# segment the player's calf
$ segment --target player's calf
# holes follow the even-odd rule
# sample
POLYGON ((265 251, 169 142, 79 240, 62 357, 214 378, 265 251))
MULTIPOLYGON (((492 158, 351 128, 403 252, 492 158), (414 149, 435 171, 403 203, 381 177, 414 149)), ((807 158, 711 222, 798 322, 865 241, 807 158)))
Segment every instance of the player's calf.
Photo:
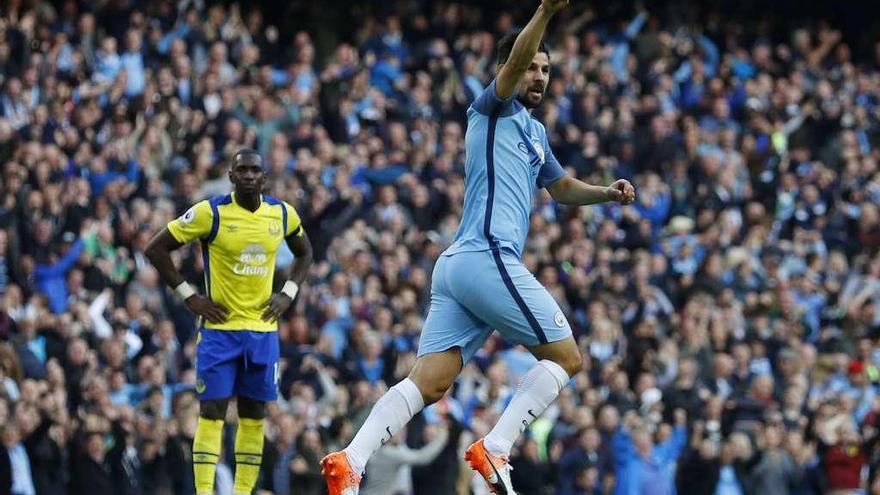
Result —
POLYGON ((234 491, 236 495, 246 495, 252 492, 257 480, 261 466, 264 440, 264 418, 250 418, 240 417, 236 433, 235 444, 235 459, 236 467, 234 483, 234 491))
POLYGON ((214 493, 214 483, 216 467, 221 450, 222 434, 228 399, 219 400, 204 400, 200 402, 200 412, 193 444, 193 468, 197 495, 214 493))
POLYGON ((571 376, 582 369, 581 357, 573 338, 570 337, 561 341, 530 347, 530 351, 540 360, 522 378, 513 397, 498 422, 485 438, 485 449, 492 454, 501 457, 509 455, 512 445, 522 432, 532 424, 556 398, 569 381, 571 376))
POLYGON ((377 401, 366 420, 349 445, 343 451, 330 454, 322 462, 322 471, 331 495, 352 495, 357 493, 357 485, 368 461, 374 452, 386 442, 428 404, 438 401, 446 392, 461 369, 461 355, 458 347, 446 351, 429 354, 419 358, 409 376, 393 387, 377 401))

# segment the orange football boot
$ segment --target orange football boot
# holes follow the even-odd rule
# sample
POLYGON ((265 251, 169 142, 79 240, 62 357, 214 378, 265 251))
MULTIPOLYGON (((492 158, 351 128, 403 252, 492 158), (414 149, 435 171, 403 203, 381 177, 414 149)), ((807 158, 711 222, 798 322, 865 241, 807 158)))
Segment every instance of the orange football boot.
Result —
POLYGON ((328 491, 329 495, 357 495, 361 478, 360 474, 355 472, 351 466, 345 452, 340 451, 328 455, 321 460, 322 473, 327 483, 328 491))
POLYGON ((468 447, 464 457, 472 469, 476 471, 485 479, 493 493, 499 495, 515 495, 510 477, 510 472, 512 469, 506 456, 496 456, 488 452, 484 445, 484 439, 480 439, 468 447))

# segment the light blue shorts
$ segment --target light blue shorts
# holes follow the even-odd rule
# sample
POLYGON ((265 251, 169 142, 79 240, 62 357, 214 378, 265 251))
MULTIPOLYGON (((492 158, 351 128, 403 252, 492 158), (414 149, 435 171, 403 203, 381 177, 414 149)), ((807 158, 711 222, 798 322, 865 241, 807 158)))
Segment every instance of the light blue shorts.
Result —
POLYGON ((513 253, 505 250, 487 250, 444 255, 439 258, 433 271, 431 305, 421 334, 418 356, 445 351, 453 347, 460 347, 463 361, 468 362, 480 348, 493 330, 498 330, 508 343, 527 345, 544 344, 563 340, 572 335, 570 326, 555 300, 513 253))

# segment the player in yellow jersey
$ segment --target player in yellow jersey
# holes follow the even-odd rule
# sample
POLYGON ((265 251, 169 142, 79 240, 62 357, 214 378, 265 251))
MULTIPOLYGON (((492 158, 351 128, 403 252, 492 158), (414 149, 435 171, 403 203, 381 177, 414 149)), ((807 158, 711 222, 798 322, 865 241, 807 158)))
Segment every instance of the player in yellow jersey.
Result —
POLYGON ((221 447, 221 435, 229 399, 237 397, 239 421, 235 441, 236 469, 234 491, 236 495, 251 495, 262 461, 265 403, 277 399, 279 344, 277 334, 278 320, 291 304, 313 259, 311 245, 294 208, 288 203, 260 194, 266 177, 261 156, 255 151, 243 148, 232 157, 229 175, 235 192, 197 203, 153 238, 145 252, 164 280, 184 302, 187 308, 202 319, 197 342, 196 365, 200 412, 193 448, 193 462, 197 495, 213 494, 215 470, 221 447), (200 242, 204 259, 206 295, 200 295, 180 274, 172 262, 170 252, 196 239, 200 242), (279 291, 273 294, 276 253, 281 243, 285 241, 296 257, 279 291))

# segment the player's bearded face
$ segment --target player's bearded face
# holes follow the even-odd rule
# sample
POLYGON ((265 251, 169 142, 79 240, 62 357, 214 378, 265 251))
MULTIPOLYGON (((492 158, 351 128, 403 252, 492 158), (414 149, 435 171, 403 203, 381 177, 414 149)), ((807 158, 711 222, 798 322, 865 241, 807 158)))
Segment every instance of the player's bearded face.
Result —
POLYGON ((534 108, 542 102, 549 80, 549 74, 550 66, 549 57, 546 53, 540 52, 535 55, 529 67, 523 76, 518 89, 518 99, 526 108, 534 108))

